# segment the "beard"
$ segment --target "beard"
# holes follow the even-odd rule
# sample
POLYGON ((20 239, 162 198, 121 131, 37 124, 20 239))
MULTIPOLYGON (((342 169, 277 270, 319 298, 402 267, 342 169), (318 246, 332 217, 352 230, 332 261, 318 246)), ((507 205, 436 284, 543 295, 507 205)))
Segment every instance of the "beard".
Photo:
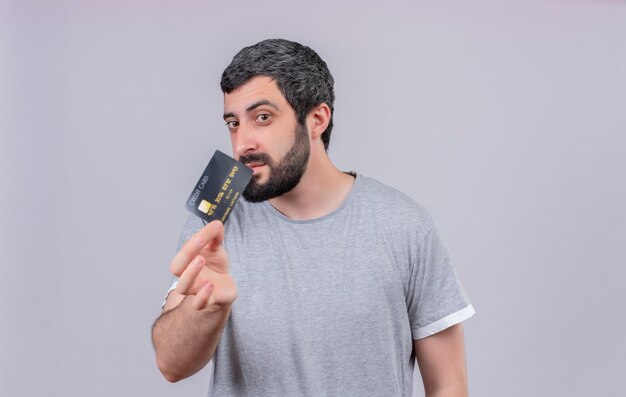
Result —
POLYGON ((290 191, 297 186, 306 169, 310 151, 310 144, 308 138, 308 133, 305 126, 298 124, 295 130, 295 140, 293 145, 277 165, 267 153, 254 153, 240 156, 239 161, 245 164, 253 162, 261 162, 266 164, 270 171, 268 180, 262 184, 258 183, 253 177, 243 192, 242 195, 247 202, 262 202, 284 194, 290 191))

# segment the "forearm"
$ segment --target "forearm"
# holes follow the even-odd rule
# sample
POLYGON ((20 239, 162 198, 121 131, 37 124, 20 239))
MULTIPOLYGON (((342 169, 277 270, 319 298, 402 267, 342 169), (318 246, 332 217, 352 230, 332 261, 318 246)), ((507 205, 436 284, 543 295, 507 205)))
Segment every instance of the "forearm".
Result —
POLYGON ((175 308, 162 314, 155 322, 152 329, 152 339, 157 357, 157 365, 167 380, 171 382, 175 382, 192 375, 204 367, 212 357, 219 341, 222 331, 230 313, 230 307, 217 311, 209 309, 197 310, 193 308, 191 302, 194 297, 187 297, 175 308))

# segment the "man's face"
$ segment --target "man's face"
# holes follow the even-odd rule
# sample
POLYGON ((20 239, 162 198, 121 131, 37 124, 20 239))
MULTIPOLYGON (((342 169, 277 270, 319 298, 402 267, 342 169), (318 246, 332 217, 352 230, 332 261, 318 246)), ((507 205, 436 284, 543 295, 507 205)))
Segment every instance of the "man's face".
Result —
POLYGON ((235 158, 247 165, 253 170, 253 178, 243 193, 245 199, 252 202, 258 202, 279 196, 292 190, 299 182, 306 169, 310 150, 310 143, 306 127, 298 124, 295 112, 276 85, 268 76, 255 78, 224 97, 224 118, 229 129, 235 158))

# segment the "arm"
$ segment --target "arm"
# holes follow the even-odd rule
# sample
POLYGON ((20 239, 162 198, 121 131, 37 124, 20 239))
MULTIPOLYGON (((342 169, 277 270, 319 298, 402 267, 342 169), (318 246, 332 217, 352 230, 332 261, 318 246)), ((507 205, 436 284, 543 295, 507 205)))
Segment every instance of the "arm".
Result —
POLYGON ((463 332, 462 324, 459 323, 426 338, 414 340, 414 347, 424 386, 426 397, 466 397, 468 393, 467 388, 467 373, 466 369, 463 332))
POLYGON ((183 246, 170 265, 170 269, 179 279, 177 286, 168 296, 163 312, 155 322, 152 329, 152 340, 156 353, 158 367, 168 381, 175 382, 192 375, 205 366, 214 353, 237 293, 235 284, 228 273, 228 257, 221 244, 223 237, 223 225, 218 221, 209 224, 198 232, 183 246))

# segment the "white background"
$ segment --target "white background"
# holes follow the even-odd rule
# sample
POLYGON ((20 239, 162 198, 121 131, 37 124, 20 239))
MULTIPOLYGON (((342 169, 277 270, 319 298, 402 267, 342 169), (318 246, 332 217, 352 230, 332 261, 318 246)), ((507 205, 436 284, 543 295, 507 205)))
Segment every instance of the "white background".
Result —
POLYGON ((214 150, 231 151, 222 119, 221 72, 239 48, 270 37, 290 38, 312 47, 327 61, 336 81, 336 116, 329 154, 339 167, 372 176, 412 196, 435 214, 448 238, 456 268, 478 313, 465 324, 471 396, 606 396, 623 394, 626 353, 624 303, 626 204, 626 3, 622 1, 417 1, 312 2, 86 1, 3 1, 0 6, 0 267, 0 396, 205 396, 207 384, 206 372, 172 386, 157 372, 149 333, 170 280, 167 268, 187 214, 182 205, 214 150))

